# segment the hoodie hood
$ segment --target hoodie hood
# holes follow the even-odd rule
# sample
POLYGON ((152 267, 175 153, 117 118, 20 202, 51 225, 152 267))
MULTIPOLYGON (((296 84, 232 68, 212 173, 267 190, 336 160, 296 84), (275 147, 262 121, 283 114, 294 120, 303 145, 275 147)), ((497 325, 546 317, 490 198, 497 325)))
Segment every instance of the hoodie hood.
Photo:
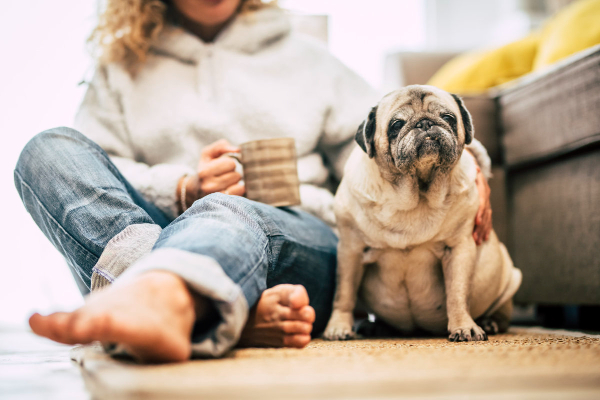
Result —
POLYGON ((161 32, 155 43, 151 47, 151 51, 161 54, 171 56, 185 62, 198 62, 209 46, 215 46, 234 51, 251 54, 255 53, 288 35, 291 29, 289 18, 284 10, 274 7, 237 15, 235 19, 222 30, 212 43, 207 43, 180 27, 171 25, 166 26, 161 32))

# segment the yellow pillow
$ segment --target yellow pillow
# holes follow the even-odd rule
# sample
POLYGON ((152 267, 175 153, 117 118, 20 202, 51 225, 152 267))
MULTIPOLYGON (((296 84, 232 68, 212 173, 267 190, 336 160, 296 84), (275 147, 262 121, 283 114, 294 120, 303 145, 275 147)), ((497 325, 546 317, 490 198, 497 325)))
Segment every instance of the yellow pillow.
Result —
POLYGON ((563 58, 582 50, 600 43, 600 0, 580 0, 570 5, 561 11, 551 20, 547 23, 542 32, 541 42, 534 63, 534 69, 538 70, 563 58))
POLYGON ((490 51, 466 53, 455 58, 446 64, 429 80, 428 84, 438 87, 447 91, 465 94, 473 94, 483 92, 490 88, 514 79, 531 71, 535 58, 541 35, 536 31, 525 38, 490 51))

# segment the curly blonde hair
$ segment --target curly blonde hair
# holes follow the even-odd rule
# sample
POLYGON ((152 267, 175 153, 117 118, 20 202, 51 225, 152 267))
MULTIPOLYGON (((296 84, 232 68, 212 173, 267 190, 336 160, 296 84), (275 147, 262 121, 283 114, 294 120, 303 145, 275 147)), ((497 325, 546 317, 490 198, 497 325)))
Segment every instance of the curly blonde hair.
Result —
MULTIPOLYGON (((127 71, 133 75, 144 62, 152 43, 157 37, 165 25, 174 20, 173 6, 170 0, 106 0, 106 5, 103 12, 99 17, 99 22, 88 39, 92 54, 101 64, 114 62, 123 65, 127 71)), ((242 0, 238 13, 252 12, 265 7, 277 6, 277 0, 242 0)))

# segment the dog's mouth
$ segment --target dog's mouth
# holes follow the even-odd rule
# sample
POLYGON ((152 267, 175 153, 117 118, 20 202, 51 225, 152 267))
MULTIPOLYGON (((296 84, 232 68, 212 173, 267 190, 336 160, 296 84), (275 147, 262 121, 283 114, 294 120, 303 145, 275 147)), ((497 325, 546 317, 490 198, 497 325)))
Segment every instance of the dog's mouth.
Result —
POLYGON ((418 146, 417 150, 419 155, 423 155, 435 153, 439 153, 442 146, 440 142, 440 138, 436 136, 426 136, 421 142, 418 146))
POLYGON ((416 141, 416 148, 418 157, 429 157, 439 155, 446 150, 448 144, 443 132, 438 129, 433 129, 426 132, 422 132, 417 134, 416 141))

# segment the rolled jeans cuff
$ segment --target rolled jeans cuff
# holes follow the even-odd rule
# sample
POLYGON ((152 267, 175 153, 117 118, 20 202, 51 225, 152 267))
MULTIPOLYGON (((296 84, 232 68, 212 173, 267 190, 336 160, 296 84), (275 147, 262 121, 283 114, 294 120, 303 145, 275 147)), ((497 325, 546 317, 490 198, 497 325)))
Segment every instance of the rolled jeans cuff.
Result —
POLYGON ((191 338, 192 344, 192 357, 220 357, 237 344, 248 317, 248 304, 240 286, 238 285, 226 275, 222 268, 213 258, 173 248, 158 248, 137 262, 125 271, 114 284, 127 281, 143 272, 158 270, 171 272, 183 279, 192 291, 212 301, 215 308, 220 316, 220 321, 209 329, 191 338))

